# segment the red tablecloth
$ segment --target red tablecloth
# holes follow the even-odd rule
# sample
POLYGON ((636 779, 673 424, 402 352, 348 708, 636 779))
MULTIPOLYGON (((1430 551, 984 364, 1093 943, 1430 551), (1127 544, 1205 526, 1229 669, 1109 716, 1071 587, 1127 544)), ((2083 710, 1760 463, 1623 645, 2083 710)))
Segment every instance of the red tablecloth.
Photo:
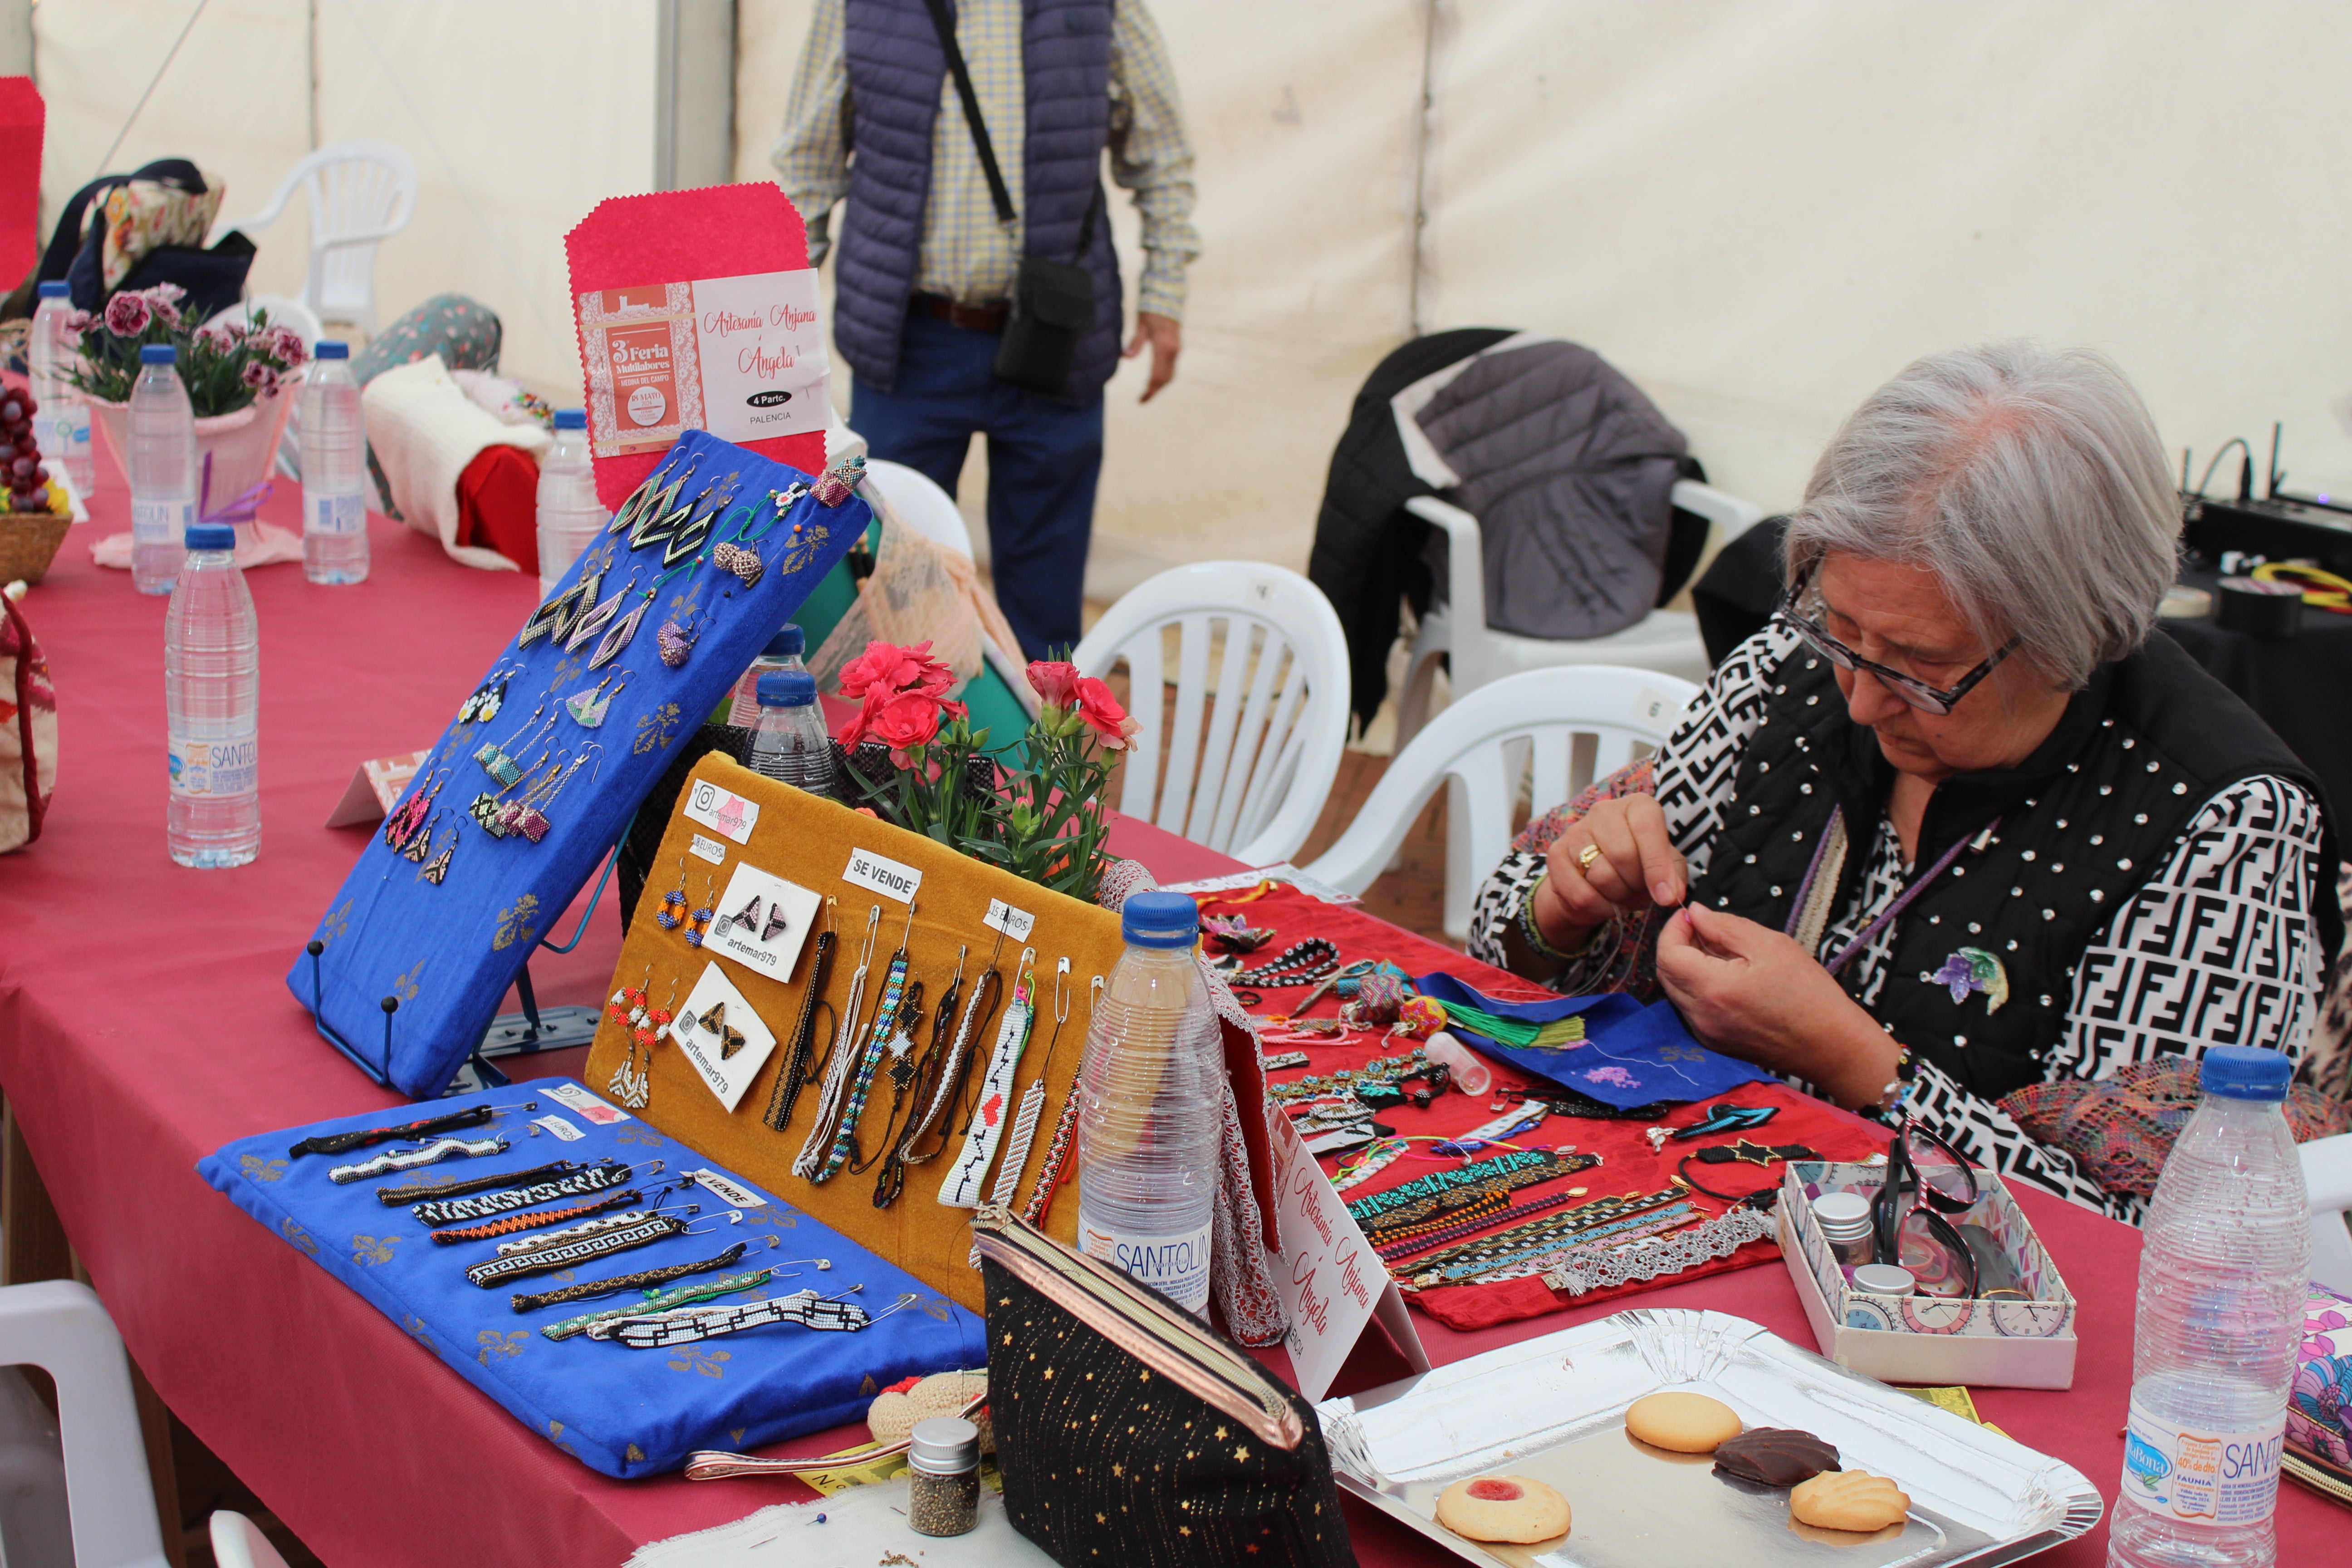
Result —
MULTIPOLYGON (((124 500, 110 473, 92 525, 76 528, 49 578, 22 606, 49 653, 62 704, 60 789, 43 840, 0 863, 0 1080, 68 1229, 132 1352, 164 1399, 329 1563, 619 1564, 639 1542, 719 1523, 800 1491, 795 1483, 616 1482, 590 1473, 472 1390, 387 1321, 205 1186, 194 1162, 232 1137, 393 1103, 318 1039, 279 979, 359 848, 358 831, 320 827, 359 762, 429 742, 531 605, 530 578, 457 568, 430 541, 373 518, 374 574, 354 588, 311 588, 291 564, 252 574, 262 634, 263 850, 253 867, 221 873, 174 868, 163 854, 163 604, 88 563, 88 541, 124 526, 124 500)), ((2078 1466, 2111 1496, 2118 1470, 2137 1237, 2125 1227, 2030 1194, 2023 1199, 2081 1296, 2106 1312, 2113 1331, 2087 1339, 2074 1394, 1983 1391, 1979 1408, 2007 1431, 2078 1466)), ((1704 1306, 1747 1316, 1804 1343, 1806 1331, 1785 1272, 1768 1266, 1654 1291, 1643 1304, 1704 1306)), ((547 1003, 599 1000, 618 945, 617 920, 608 906, 568 958, 541 953, 532 972, 547 1003)), ((2322 1562, 2347 1516, 2291 1488, 2282 1500, 2282 1562, 2322 1562)), ((1465 1334, 1423 1322, 1429 1350, 1443 1362, 1580 1321, 1604 1306, 1465 1334)), ((1128 823, 1113 841, 1172 880, 1223 868, 1217 857, 1128 823)), ((1382 1519, 1350 1510, 1365 1563, 1440 1563, 1445 1555, 1382 1519)), ((2093 1565, 2104 1551, 2095 1539, 2048 1561, 2093 1565)), ((813 1454, 849 1440, 838 1432, 788 1446, 813 1454)), ((264 515, 295 525, 293 496, 281 493, 264 515)), ((576 1072, 576 1052, 541 1066, 576 1072)), ((1387 1375, 1370 1357, 1358 1379, 1387 1375)))

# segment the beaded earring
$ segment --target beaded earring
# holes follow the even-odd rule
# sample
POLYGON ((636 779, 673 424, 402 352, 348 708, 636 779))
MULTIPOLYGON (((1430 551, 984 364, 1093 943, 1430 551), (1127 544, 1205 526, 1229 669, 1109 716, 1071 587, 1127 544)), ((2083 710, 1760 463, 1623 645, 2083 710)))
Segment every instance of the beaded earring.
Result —
POLYGON ((667 507, 698 467, 698 454, 687 468, 672 476, 656 468, 625 501, 606 528, 609 535, 633 531, 648 512, 658 512, 667 507))
POLYGON ((592 691, 577 693, 565 700, 565 705, 572 719, 583 728, 598 729, 604 723, 612 702, 625 688, 633 674, 625 668, 604 679, 592 691), (614 687, 610 693, 605 690, 607 685, 614 687))
POLYGON ((740 474, 731 474, 724 481, 726 487, 709 507, 691 513, 665 543, 663 561, 665 566, 672 566, 698 551, 727 507, 731 503, 740 483, 740 474))
POLYGON ((529 616, 517 639, 517 647, 526 647, 542 636, 562 642, 587 605, 593 604, 603 574, 592 567, 571 587, 545 601, 529 616))
POLYGON ((689 915, 689 925, 684 940, 690 948, 698 949, 707 938, 709 925, 714 915, 715 878, 707 877, 706 893, 703 900, 689 915))
POLYGON ((664 894, 661 902, 662 906, 656 913, 656 923, 664 930, 675 929, 682 923, 683 914, 687 902, 685 858, 682 855, 679 861, 681 879, 679 886, 664 894))
POLYGON ((523 813, 532 808, 537 802, 551 795, 564 778, 566 761, 572 754, 567 750, 556 752, 545 773, 535 777, 516 800, 505 802, 483 827, 494 837, 503 838, 516 833, 523 813))
POLYGON ((496 666, 481 685, 461 705, 457 716, 457 723, 468 723, 493 719, 502 707, 509 682, 513 676, 522 673, 524 666, 518 664, 509 669, 503 665, 496 666))
POLYGON ((664 664, 672 668, 681 668, 688 662, 694 648, 711 619, 712 610, 706 605, 691 621, 684 623, 675 620, 665 622, 656 634, 658 655, 664 664))
POLYGON ((602 602, 586 610, 572 626, 568 635, 562 639, 567 652, 576 652, 598 637, 611 624, 635 585, 637 574, 633 573, 629 582, 602 602))
POLYGON ((397 852, 409 862, 421 865, 425 862, 431 848, 434 836, 434 823, 437 822, 441 814, 436 811, 421 827, 408 836, 405 843, 397 852))
POLYGON ((434 886, 440 886, 447 876, 454 849, 458 838, 458 828, 453 824, 446 842, 434 858, 424 865, 418 873, 420 879, 434 886))
POLYGON ((820 505, 836 509, 849 500, 866 475, 865 458, 861 456, 853 456, 835 465, 816 483, 813 493, 820 505))
POLYGON ((503 805, 504 797, 526 774, 534 773, 547 761, 549 753, 543 750, 539 758, 530 764, 528 768, 518 767, 514 768, 514 778, 496 796, 485 792, 478 795, 468 805, 468 814, 488 831, 499 836, 493 824, 503 805))
POLYGON ((403 849, 425 822, 439 789, 446 784, 450 769, 443 768, 437 781, 428 778, 387 816, 384 830, 384 843, 396 851, 403 849))
POLYGON ((546 706, 543 700, 522 726, 504 742, 486 742, 473 753, 474 759, 493 777, 511 788, 520 775, 513 758, 514 753, 528 750, 529 746, 547 738, 542 730, 551 731, 554 721, 551 716, 542 727, 539 722, 546 706))
POLYGON ((592 781, 601 767, 601 745, 592 744, 583 750, 547 795, 534 803, 528 801, 517 814, 511 828, 534 844, 541 842, 552 826, 545 812, 583 764, 589 762, 589 752, 599 753, 592 769, 592 781))

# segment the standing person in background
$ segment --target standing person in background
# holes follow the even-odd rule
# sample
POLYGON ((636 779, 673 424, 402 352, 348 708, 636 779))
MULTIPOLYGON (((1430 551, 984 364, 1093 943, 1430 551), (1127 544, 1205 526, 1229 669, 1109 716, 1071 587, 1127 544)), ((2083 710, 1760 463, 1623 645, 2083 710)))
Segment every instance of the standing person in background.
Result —
POLYGON ((806 220, 811 263, 821 264, 831 246, 832 208, 845 198, 835 306, 836 347, 856 374, 851 420, 877 458, 917 468, 953 494, 973 432, 989 437, 988 520, 996 595, 1029 658, 1076 643, 1103 435, 1103 387, 1121 358, 1122 294, 1099 175, 1106 146, 1114 181, 1135 193, 1144 253, 1135 328, 1123 357, 1152 353, 1146 403, 1175 374, 1187 266, 1201 247, 1191 221, 1192 158, 1164 44, 1143 0, 954 0, 952 27, 1014 222, 1005 224, 938 29, 950 0, 818 0, 794 79, 783 133, 772 156, 782 187, 806 220), (1023 257, 1083 266, 1093 280, 1095 326, 1078 340, 1073 367, 1058 393, 1029 392, 996 377, 994 368, 1023 257))

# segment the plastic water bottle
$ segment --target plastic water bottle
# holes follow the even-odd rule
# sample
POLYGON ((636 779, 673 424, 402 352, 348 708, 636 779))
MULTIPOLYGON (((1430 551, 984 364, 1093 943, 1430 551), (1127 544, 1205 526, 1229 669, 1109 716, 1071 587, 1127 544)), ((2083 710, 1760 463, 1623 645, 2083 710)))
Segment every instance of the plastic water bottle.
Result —
POLYGON ((302 388, 300 406, 304 564, 309 582, 324 584, 357 584, 367 579, 370 560, 365 500, 367 444, 360 390, 349 366, 349 344, 323 339, 314 346, 314 357, 302 388))
POLYGON ((175 345, 149 343, 141 347, 142 370, 129 398, 130 448, 128 465, 132 507, 132 576, 137 591, 155 595, 173 593, 187 531, 195 521, 198 468, 192 405, 177 374, 175 345))
POLYGON ((553 414, 554 437, 541 457, 537 491, 537 543, 542 601, 552 594, 572 565, 600 534, 611 517, 597 498, 583 409, 563 409, 553 414))
POLYGON ((758 686, 759 715, 751 760, 754 772, 819 795, 832 795, 835 781, 831 744, 819 706, 814 678, 805 670, 777 670, 761 675, 758 686))
POLYGON ((257 858, 261 835, 257 791, 257 628, 252 599, 234 558, 235 529, 226 524, 198 524, 186 531, 186 552, 167 612, 165 658, 170 782, 166 845, 174 862, 197 868, 242 866, 257 858))
POLYGON ((65 321, 73 311, 66 281, 53 280, 38 284, 39 302, 33 320, 29 351, 30 386, 38 407, 34 418, 34 437, 46 462, 61 469, 77 495, 86 499, 93 492, 95 475, 91 441, 91 416, 85 395, 65 378, 79 352, 67 342, 65 321))
POLYGON ((735 687, 730 706, 721 722, 739 727, 756 727, 760 717, 758 689, 760 679, 768 673, 788 670, 806 670, 803 661, 804 634, 799 626, 788 623, 782 627, 754 660, 735 687))
POLYGON ((2202 1100, 2163 1168, 2144 1230, 2133 1382, 2121 1487, 2110 1530, 2110 1568, 2267 1568, 2276 1561, 2273 1512, 2280 1475, 2284 1413, 2302 1323, 2309 1242, 2302 1168, 2282 1110, 2293 1069, 2284 1054, 2254 1047, 2214 1046, 2202 1055, 2202 1100))
POLYGON ((1126 947, 1096 1006, 1079 1084, 1078 1160, 1080 1246, 1196 1313, 1204 1315, 1210 1289, 1211 1226, 1217 1180, 1223 1058, 1218 1021, 1193 953, 1199 917, 1194 902, 1183 895, 1153 891, 1131 895, 1121 910, 1126 947))

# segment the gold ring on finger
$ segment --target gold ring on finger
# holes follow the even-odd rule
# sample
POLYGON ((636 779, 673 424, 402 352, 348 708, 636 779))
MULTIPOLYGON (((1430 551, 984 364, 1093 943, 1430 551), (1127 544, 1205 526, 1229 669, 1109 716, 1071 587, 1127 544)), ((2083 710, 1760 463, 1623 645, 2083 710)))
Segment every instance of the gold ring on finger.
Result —
POLYGON ((1577 863, 1580 873, 1589 873, 1591 867, 1601 856, 1601 851, 1597 845, 1588 845, 1577 853, 1577 863))

